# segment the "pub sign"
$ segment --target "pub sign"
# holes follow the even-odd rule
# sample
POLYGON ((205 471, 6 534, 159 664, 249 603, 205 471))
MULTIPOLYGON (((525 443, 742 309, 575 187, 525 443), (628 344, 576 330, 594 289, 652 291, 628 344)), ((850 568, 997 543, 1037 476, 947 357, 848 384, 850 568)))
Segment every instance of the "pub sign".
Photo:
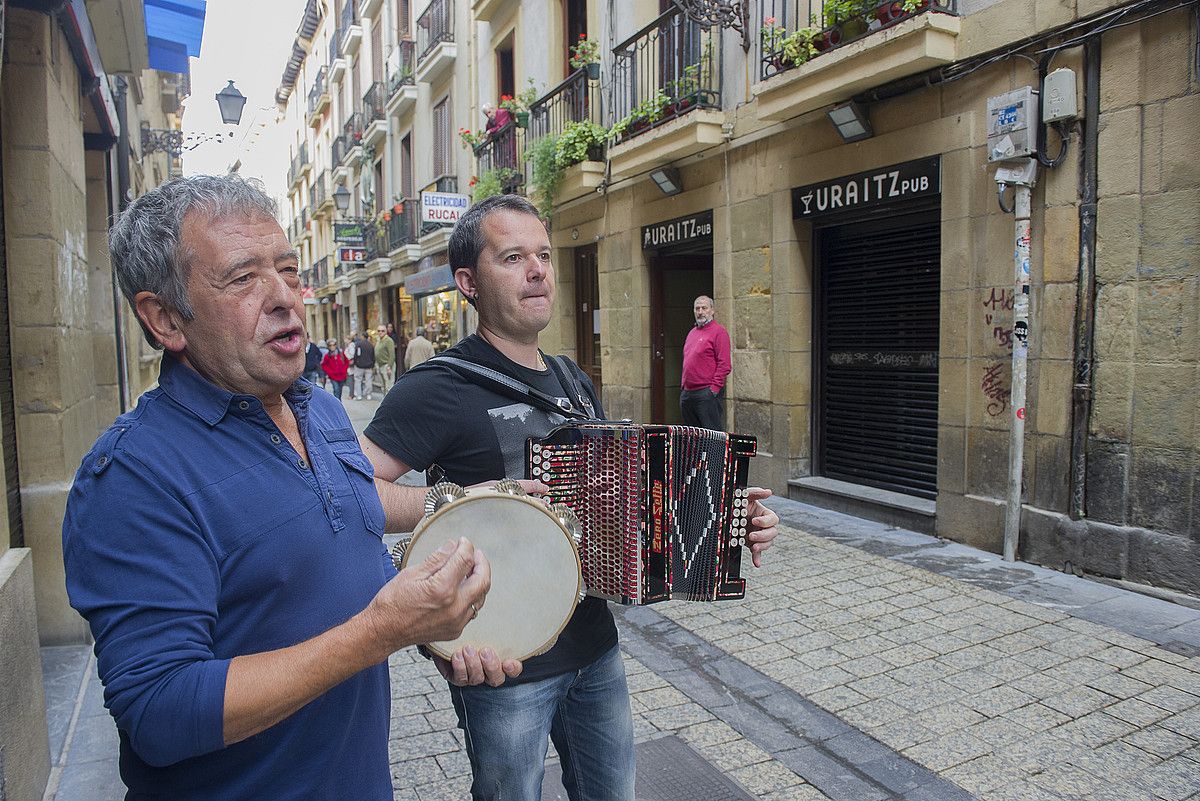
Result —
POLYGON ((642 227, 642 235, 643 249, 651 251, 692 243, 712 240, 712 229, 713 213, 711 209, 699 213, 648 225, 642 227))
POLYGON ((834 213, 843 213, 940 193, 940 155, 864 172, 823 182, 792 189, 793 219, 808 219, 834 213))

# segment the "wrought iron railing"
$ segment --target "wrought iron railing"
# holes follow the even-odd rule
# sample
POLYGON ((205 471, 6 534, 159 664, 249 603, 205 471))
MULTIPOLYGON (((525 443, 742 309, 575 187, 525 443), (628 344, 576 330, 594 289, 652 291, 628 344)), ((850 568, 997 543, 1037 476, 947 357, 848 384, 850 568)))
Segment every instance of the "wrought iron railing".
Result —
POLYGON ((614 91, 611 118, 620 125, 619 138, 624 140, 654 126, 698 108, 721 108, 722 65, 719 27, 705 28, 690 19, 677 8, 673 7, 636 34, 614 48, 613 81, 614 91))
POLYGON ((418 237, 417 222, 419 218, 419 200, 408 199, 404 201, 403 207, 399 213, 389 212, 387 220, 380 220, 367 227, 366 246, 368 260, 385 257, 392 251, 404 245, 416 242, 418 237))
POLYGON ((415 84, 414 74, 415 66, 415 43, 411 40, 403 40, 398 43, 393 59, 389 59, 388 90, 389 97, 393 96, 402 86, 415 84))
POLYGON ((328 170, 322 170, 310 188, 310 205, 315 212, 318 208, 324 204, 328 196, 328 170))
POLYGON ((758 43, 760 65, 759 76, 764 79, 801 65, 827 52, 927 11, 956 14, 958 0, 886 0, 860 0, 759 0, 760 20, 758 43))
POLYGON ((342 9, 337 29, 338 39, 340 52, 344 52, 344 40, 351 27, 359 24, 360 20, 356 2, 347 2, 342 9))
POLYGON ((363 108, 364 122, 368 127, 373 121, 385 119, 385 106, 387 98, 385 83, 381 82, 374 82, 363 96, 363 108))
POLYGON ((433 0, 428 7, 417 20, 416 48, 418 53, 418 61, 422 60, 441 42, 454 42, 453 23, 453 4, 447 0, 433 0))
POLYGON ((599 85, 588 80, 586 69, 578 69, 530 106, 528 139, 534 141, 548 134, 559 135, 568 122, 588 122, 602 124, 599 85))
POLYGON ((341 165, 345 160, 346 156, 351 148, 351 145, 347 136, 343 134, 336 137, 333 141, 331 151, 331 162, 335 167, 341 165))
POLYGON ((343 133, 347 141, 347 146, 352 149, 360 143, 364 131, 363 116, 361 112, 354 112, 347 120, 343 127, 343 133))
POLYGON ((326 67, 323 66, 317 71, 314 82, 308 93, 308 112, 310 115, 314 113, 322 95, 326 92, 325 77, 326 79, 326 67))
POLYGON ((329 268, 331 257, 327 255, 318 260, 315 264, 312 270, 312 286, 318 288, 327 285, 330 281, 330 272, 329 268))
POLYGON ((524 130, 512 121, 493 131, 487 141, 473 148, 477 161, 477 175, 493 172, 498 172, 502 190, 507 193, 513 191, 524 183, 524 130))
POLYGON ((341 46, 341 42, 344 32, 341 28, 335 28, 329 42, 329 62, 330 66, 335 61, 342 57, 341 46))

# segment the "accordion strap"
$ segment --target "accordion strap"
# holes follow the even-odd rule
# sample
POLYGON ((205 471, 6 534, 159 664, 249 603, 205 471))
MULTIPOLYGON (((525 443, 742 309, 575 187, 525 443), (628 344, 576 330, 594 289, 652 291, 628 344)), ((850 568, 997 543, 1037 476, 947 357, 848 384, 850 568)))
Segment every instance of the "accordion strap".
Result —
MULTIPOLYGON (((546 411, 575 419, 588 419, 592 416, 578 409, 569 398, 556 398, 538 390, 515 378, 475 362, 458 357, 441 355, 427 360, 426 364, 438 363, 446 366, 473 383, 483 386, 546 411)), ((565 385, 563 390, 571 391, 565 385)), ((554 357, 547 357, 548 361, 554 357)))

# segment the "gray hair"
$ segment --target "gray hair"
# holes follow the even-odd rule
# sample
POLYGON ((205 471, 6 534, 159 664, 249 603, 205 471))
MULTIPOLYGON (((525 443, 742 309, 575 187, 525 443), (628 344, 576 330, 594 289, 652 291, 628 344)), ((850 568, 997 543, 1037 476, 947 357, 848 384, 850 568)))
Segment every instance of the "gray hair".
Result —
POLYGON ((424 326, 417 326, 415 330, 415 335, 422 337, 425 335, 425 330, 424 326))
MULTIPOLYGON (((486 238, 482 229, 483 222, 489 214, 498 211, 511 211, 527 214, 541 220, 537 208, 523 196, 507 194, 489 197, 475 204, 457 220, 453 228, 448 243, 448 258, 452 269, 465 268, 475 271, 479 257, 486 245, 486 238)), ((476 302, 476 297, 467 297, 467 301, 473 306, 476 302)))
MULTIPOLYGON (((191 255, 182 242, 182 225, 188 213, 196 211, 213 220, 236 214, 276 216, 276 204, 263 190, 260 183, 231 174, 223 176, 198 175, 176 178, 161 185, 134 201, 121 215, 109 232, 109 248, 112 265, 122 292, 136 313, 135 298, 138 293, 148 290, 188 321, 195 317, 186 291, 191 255)), ((155 348, 163 347, 142 321, 138 318, 148 342, 155 348)))

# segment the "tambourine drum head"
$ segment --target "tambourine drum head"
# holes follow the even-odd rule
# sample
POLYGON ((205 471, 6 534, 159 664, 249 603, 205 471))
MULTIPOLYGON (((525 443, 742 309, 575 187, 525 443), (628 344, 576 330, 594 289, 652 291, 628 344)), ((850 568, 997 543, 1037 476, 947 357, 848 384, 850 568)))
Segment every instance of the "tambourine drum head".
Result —
POLYGON ((581 584, 579 558, 573 542, 543 503, 526 497, 486 493, 452 502, 418 524, 403 561, 404 566, 421 563, 446 542, 464 536, 484 552, 491 566, 491 588, 477 617, 468 623, 461 636, 453 641, 430 643, 428 648, 445 659, 467 644, 477 649, 490 646, 501 659, 525 659, 550 649, 575 609, 581 584))

